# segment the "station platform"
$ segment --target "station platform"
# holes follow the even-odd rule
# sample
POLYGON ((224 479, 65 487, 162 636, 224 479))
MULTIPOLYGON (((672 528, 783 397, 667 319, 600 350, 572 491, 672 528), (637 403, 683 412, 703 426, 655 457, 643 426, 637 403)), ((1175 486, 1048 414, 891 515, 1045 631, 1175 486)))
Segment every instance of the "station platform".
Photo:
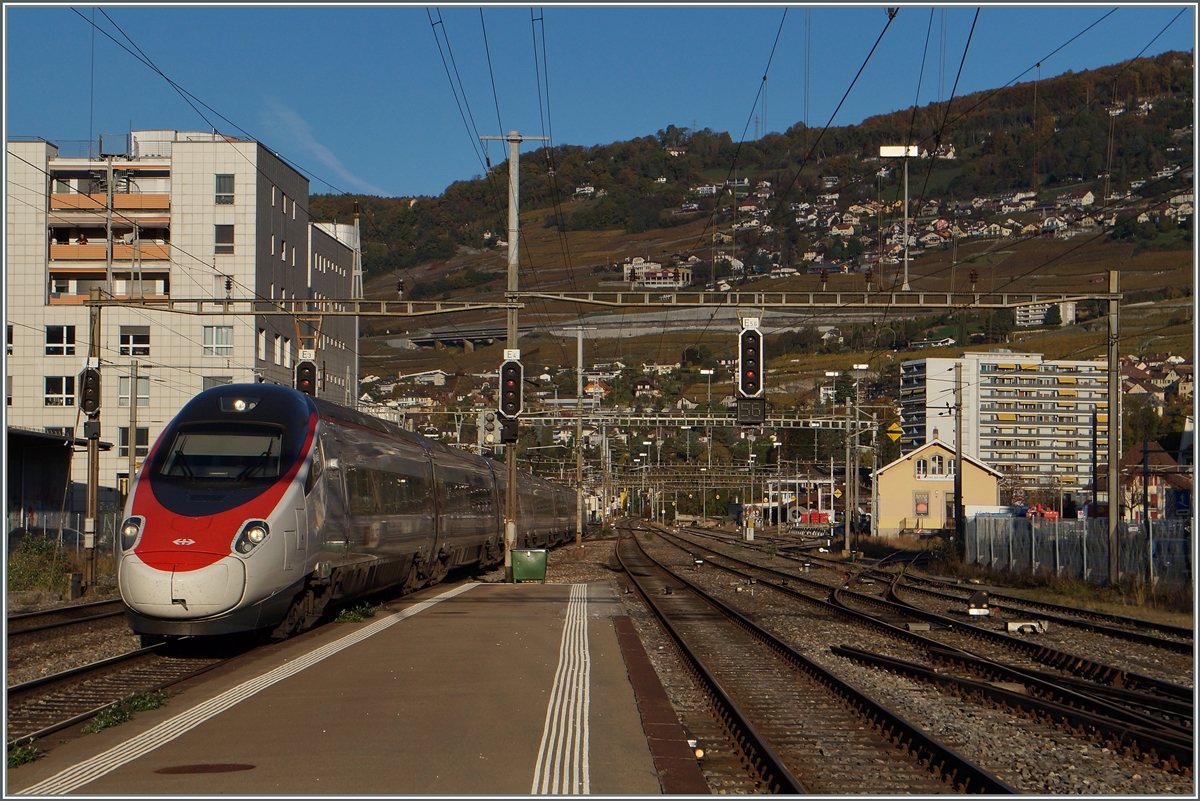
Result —
POLYGON ((167 795, 415 795, 612 794, 709 793, 709 789, 618 597, 610 584, 463 584, 430 588, 390 604, 389 610, 358 624, 332 624, 252 654, 189 682, 160 709, 138 713, 131 722, 57 745, 40 760, 6 772, 6 794, 167 795))

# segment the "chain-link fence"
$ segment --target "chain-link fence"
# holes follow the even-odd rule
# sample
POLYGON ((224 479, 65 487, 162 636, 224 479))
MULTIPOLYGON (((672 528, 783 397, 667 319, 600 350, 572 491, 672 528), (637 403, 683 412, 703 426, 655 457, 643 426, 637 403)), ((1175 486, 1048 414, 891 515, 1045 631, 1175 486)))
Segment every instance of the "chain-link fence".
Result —
MULTIPOLYGON (((1035 518, 978 516, 967 522, 965 544, 966 561, 996 570, 1031 574, 1040 572, 1102 584, 1110 582, 1108 519, 1047 520, 1035 518)), ((1120 523, 1118 538, 1118 579, 1144 582, 1154 586, 1189 587, 1192 582, 1192 550, 1190 521, 1185 520, 1150 521, 1149 531, 1140 523, 1120 523)))

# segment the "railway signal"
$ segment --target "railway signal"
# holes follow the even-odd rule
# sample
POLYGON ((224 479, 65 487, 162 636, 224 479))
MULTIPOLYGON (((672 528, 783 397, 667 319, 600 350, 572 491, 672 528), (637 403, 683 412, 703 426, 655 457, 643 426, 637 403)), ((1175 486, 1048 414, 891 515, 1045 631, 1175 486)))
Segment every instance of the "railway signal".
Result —
POLYGON ((762 371, 762 351, 763 337, 761 332, 755 328, 745 328, 739 334, 738 388, 743 396, 752 398, 761 396, 763 392, 762 371))
POLYGON ((316 364, 311 361, 305 360, 297 363, 295 373, 295 387, 298 391, 315 397, 316 393, 316 364))
POLYGON ((496 413, 489 410, 480 414, 478 421, 478 444, 481 446, 492 446, 500 443, 500 439, 499 426, 500 422, 496 413))
POLYGON ((500 405, 499 410, 501 415, 510 419, 518 417, 523 409, 523 365, 517 360, 507 360, 501 364, 500 373, 500 405))
POLYGON ((99 411, 101 400, 101 372, 92 366, 84 369, 80 375, 80 407, 84 414, 92 415, 99 411))

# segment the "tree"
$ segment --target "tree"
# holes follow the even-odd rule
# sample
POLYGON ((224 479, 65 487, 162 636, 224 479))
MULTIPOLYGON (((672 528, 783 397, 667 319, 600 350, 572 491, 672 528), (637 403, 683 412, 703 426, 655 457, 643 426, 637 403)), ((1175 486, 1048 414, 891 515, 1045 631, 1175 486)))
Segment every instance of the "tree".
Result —
POLYGON ((1051 304, 1045 316, 1044 324, 1048 326, 1062 326, 1062 319, 1060 310, 1058 304, 1051 304))

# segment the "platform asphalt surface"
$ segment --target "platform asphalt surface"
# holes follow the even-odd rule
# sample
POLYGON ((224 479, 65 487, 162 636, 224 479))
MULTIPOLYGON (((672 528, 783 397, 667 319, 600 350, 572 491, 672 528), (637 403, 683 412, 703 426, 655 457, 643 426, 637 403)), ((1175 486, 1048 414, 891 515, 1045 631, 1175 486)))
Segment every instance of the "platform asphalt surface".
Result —
POLYGON ((38 761, 7 771, 5 795, 70 793, 102 796, 254 794, 293 795, 660 794, 662 790, 614 623, 625 611, 608 583, 583 585, 473 584, 434 588, 391 605, 390 611, 358 624, 331 624, 237 667, 194 683, 160 709, 139 713, 130 723, 62 743, 38 761))

